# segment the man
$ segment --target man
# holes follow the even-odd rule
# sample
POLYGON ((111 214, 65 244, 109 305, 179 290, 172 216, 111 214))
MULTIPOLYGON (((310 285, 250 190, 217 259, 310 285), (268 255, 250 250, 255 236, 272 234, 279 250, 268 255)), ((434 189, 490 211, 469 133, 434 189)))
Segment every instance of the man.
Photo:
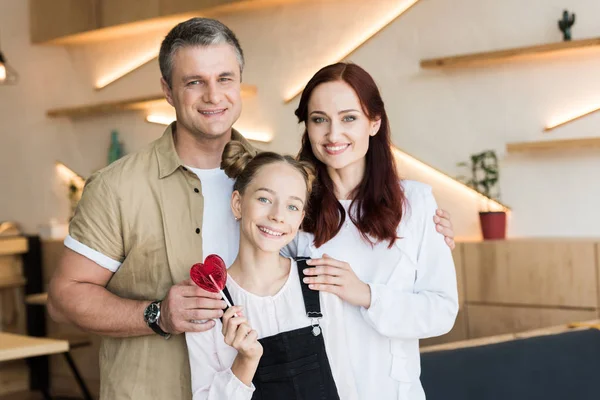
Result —
MULTIPOLYGON (((204 255, 214 253, 221 255, 229 266, 237 254, 239 229, 228 206, 233 184, 219 168, 222 151, 228 140, 246 140, 232 128, 241 113, 241 79, 244 63, 243 52, 233 32, 216 20, 195 18, 178 25, 165 37, 160 50, 161 83, 166 99, 176 110, 177 122, 168 127, 163 136, 144 149, 122 159, 93 175, 88 181, 65 242, 66 250, 49 288, 48 308, 52 318, 60 322, 70 322, 87 331, 103 336, 100 355, 101 399, 191 399, 189 365, 183 332, 197 332, 211 329, 215 324, 212 319, 219 318, 225 305, 218 295, 203 291, 188 279, 190 266, 203 260, 204 255)), ((452 230, 448 215, 441 213, 437 229, 447 237, 448 245, 454 247, 452 230)))

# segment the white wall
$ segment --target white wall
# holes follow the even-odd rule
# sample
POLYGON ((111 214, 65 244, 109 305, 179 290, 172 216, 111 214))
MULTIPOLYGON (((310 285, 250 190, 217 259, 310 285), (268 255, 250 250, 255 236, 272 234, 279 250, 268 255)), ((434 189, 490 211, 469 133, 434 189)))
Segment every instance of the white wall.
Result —
MULTIPOLYGON (((600 37, 600 28, 595 17, 600 11, 600 2, 590 0, 570 1, 541 0, 529 1, 456 0, 452 1, 425 0, 420 2, 403 20, 393 25, 355 55, 354 59, 373 72, 384 89, 385 98, 396 112, 392 118, 396 142, 409 152, 443 170, 452 173, 456 162, 467 158, 469 153, 495 147, 503 157, 506 142, 598 136, 599 113, 544 135, 542 128, 553 118, 591 104, 600 104, 600 51, 561 57, 546 57, 534 60, 480 68, 459 69, 450 71, 425 71, 418 68, 418 59, 552 42, 562 40, 556 22, 565 6, 577 12, 577 22, 573 29, 573 38, 600 37), (396 61, 397 69, 381 68, 396 61)), ((594 171, 600 171, 600 151, 580 151, 538 155, 505 156, 502 160, 501 188, 504 202, 513 208, 509 227, 511 236, 599 236, 600 227, 590 221, 600 221, 600 209, 592 206, 592 201, 600 195, 600 184, 594 180, 594 171)))
MULTIPOLYGON (((40 224, 45 224, 53 217, 65 222, 69 215, 67 188, 56 173, 54 163, 59 159, 81 174, 86 176, 105 165, 111 129, 116 128, 125 135, 126 148, 133 150, 159 136, 163 130, 159 127, 151 126, 135 115, 125 113, 108 117, 98 117, 71 121, 67 119, 48 119, 45 114, 48 109, 69 105, 100 101, 109 95, 113 98, 142 95, 158 90, 157 79, 153 81, 156 90, 137 91, 130 83, 130 93, 126 87, 122 93, 95 93, 89 71, 77 56, 76 51, 59 47, 31 46, 29 36, 28 1, 0 0, 0 45, 4 55, 20 75, 20 80, 16 86, 0 86, 0 221, 9 220, 18 222, 26 232, 37 232, 40 224)), ((105 54, 98 51, 96 56, 105 54)))
MULTIPOLYGON (((600 226, 587 222, 600 220, 600 208, 591 207, 593 199, 600 195, 600 185, 594 182, 594 171, 600 170, 600 155, 595 151, 573 152, 563 154, 504 156, 504 146, 508 142, 597 135, 600 113, 543 136, 542 127, 554 117, 590 103, 600 104, 600 52, 539 59, 487 67, 439 71, 420 70, 419 59, 425 58, 559 41, 562 36, 555 25, 566 2, 555 0, 507 1, 479 0, 423 0, 348 58, 368 69, 380 85, 391 119, 394 142, 405 151, 451 175, 457 175, 456 162, 467 159, 470 153, 490 148, 498 150, 502 158, 502 200, 513 209, 509 226, 511 236, 600 236, 600 226)), ((154 46, 166 32, 75 48, 36 47, 29 45, 27 3, 0 0, 0 38, 3 51, 22 76, 18 87, 0 87, 0 192, 0 219, 18 220, 29 232, 53 216, 65 219, 68 212, 66 196, 54 178, 53 161, 59 158, 85 176, 105 164, 110 129, 115 128, 122 132, 127 150, 133 151, 161 134, 163 128, 145 123, 141 115, 130 113, 76 120, 44 118, 46 108, 144 95, 158 92, 158 68, 155 62, 97 93, 92 88, 95 78, 133 57, 135 53, 154 46)), ((238 34, 248 58, 244 81, 258 86, 258 97, 246 100, 238 128, 275 132, 275 140, 267 147, 279 151, 296 153, 301 130, 293 115, 297 100, 285 105, 282 96, 301 80, 332 60, 333 54, 396 7, 400 0, 380 0, 376 2, 332 0, 284 6, 220 18, 238 34)), ((407 164, 403 175, 427 181, 434 186, 439 203, 453 213, 458 236, 477 237, 477 198, 407 164)), ((594 17, 600 13, 600 3, 593 0, 570 0, 566 6, 578 12, 573 38, 598 37, 600 32, 594 17)))
POLYGON ((21 78, 17 86, 0 86, 0 220, 15 220, 30 231, 35 230, 37 224, 55 215, 65 218, 69 209, 65 194, 63 204, 59 196, 62 189, 57 181, 53 164, 56 159, 68 157, 77 150, 73 143, 66 139, 74 132, 64 130, 61 126, 45 119, 44 110, 52 106, 56 98, 63 96, 80 96, 84 86, 69 84, 78 80, 79 72, 70 61, 67 52, 61 48, 32 48, 29 43, 28 28, 27 1, 1 0, 0 5, 0 44, 4 55, 17 70, 21 78))

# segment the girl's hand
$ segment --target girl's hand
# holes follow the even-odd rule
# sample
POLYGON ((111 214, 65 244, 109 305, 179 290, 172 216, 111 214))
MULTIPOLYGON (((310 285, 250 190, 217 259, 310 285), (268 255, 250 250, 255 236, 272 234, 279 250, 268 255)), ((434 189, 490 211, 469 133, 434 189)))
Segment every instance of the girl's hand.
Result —
POLYGON ((228 309, 223 316, 223 326, 222 331, 225 343, 234 348, 238 351, 238 355, 245 359, 253 361, 258 361, 264 352, 262 346, 258 340, 258 335, 256 331, 252 329, 247 320, 241 313, 242 307, 235 306, 228 309))
POLYGON ((359 279, 354 272, 349 264, 332 258, 326 254, 323 254, 323 258, 308 260, 306 264, 314 266, 303 271, 307 277, 303 278, 304 282, 309 283, 309 289, 333 293, 343 300, 353 305, 369 308, 371 301, 371 296, 370 287, 359 279))

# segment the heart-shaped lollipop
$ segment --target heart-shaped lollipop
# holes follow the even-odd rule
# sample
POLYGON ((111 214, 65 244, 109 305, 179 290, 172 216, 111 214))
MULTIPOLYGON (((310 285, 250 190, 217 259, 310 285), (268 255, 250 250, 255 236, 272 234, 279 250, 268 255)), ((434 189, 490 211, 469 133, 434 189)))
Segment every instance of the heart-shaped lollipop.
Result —
POLYGON ((227 271, 225 263, 221 257, 215 254, 210 254, 205 258, 204 263, 198 263, 193 265, 190 270, 190 278, 202 289, 215 293, 220 293, 222 297, 229 307, 233 307, 223 292, 226 284, 227 276, 227 271))
POLYGON ((191 267, 190 274, 190 278, 200 287, 205 290, 212 292, 217 293, 225 287, 227 276, 226 267, 224 262, 220 256, 213 254, 206 256, 204 263, 196 263, 191 267))

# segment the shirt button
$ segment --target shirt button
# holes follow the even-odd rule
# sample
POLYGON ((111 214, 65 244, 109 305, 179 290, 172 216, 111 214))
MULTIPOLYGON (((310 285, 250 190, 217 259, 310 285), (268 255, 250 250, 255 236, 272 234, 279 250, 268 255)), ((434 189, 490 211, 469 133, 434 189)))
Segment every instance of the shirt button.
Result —
POLYGON ((195 232, 198 234, 200 233, 200 228, 196 228, 195 232))
POLYGON ((197 193, 199 193, 199 189, 198 188, 194 188, 194 192, 197 193))

